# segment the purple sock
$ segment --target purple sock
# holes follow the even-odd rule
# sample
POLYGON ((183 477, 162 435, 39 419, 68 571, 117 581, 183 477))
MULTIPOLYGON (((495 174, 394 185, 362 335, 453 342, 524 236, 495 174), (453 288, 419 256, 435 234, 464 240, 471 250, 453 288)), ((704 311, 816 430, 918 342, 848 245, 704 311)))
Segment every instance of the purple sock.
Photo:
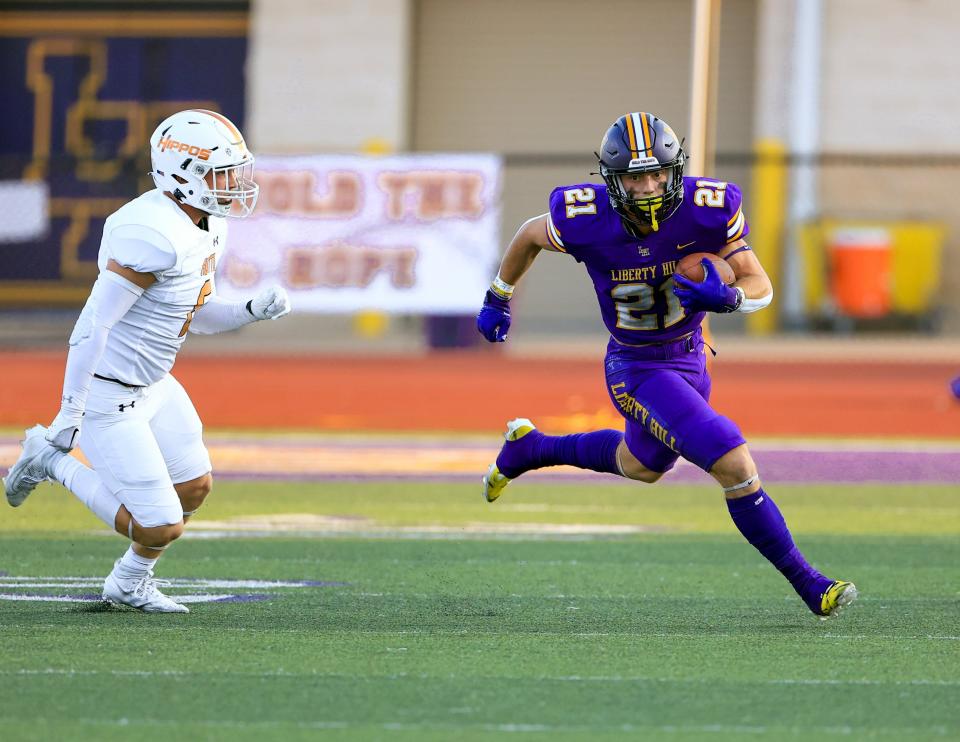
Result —
POLYGON ((512 479, 527 471, 546 467, 566 464, 580 468, 620 475, 616 453, 618 447, 624 436, 617 430, 608 429, 561 436, 548 436, 536 430, 532 431, 518 441, 506 443, 497 459, 498 469, 512 479))
POLYGON ((810 566, 795 544, 783 517, 775 503, 762 489, 748 496, 727 500, 728 509, 735 524, 746 539, 789 580, 792 586, 812 610, 819 612, 821 594, 832 581, 810 566))
POLYGON ((620 474, 616 456, 616 451, 624 436, 621 432, 609 429, 584 433, 578 433, 565 436, 543 436, 539 444, 541 466, 548 466, 566 464, 585 469, 601 472, 620 474))

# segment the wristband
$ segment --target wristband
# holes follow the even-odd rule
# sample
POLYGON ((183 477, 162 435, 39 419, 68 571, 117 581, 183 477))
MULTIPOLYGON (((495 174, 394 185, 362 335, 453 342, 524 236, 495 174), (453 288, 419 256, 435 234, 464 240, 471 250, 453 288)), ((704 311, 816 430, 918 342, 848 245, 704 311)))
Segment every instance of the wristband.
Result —
POLYGON ((498 274, 493 280, 490 287, 492 292, 501 298, 509 301, 511 298, 515 288, 515 285, 509 284, 502 280, 498 274))
POLYGON ((729 311, 734 312, 739 311, 744 301, 745 297, 745 293, 743 289, 739 287, 733 287, 736 293, 736 297, 735 302, 733 306, 729 308, 729 311))

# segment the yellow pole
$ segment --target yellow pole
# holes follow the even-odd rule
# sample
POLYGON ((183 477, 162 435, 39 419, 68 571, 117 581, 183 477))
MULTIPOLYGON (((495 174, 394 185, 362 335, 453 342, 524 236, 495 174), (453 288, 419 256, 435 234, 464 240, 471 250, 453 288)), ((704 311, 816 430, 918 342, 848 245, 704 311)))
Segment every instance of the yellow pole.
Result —
MULTIPOLYGON (((357 311, 353 318, 352 326, 356 334, 366 339, 377 339, 386 334, 389 324, 389 316, 383 311, 371 309, 357 311)), ((383 156, 391 153, 391 146, 387 140, 379 138, 372 138, 365 141, 360 150, 365 154, 376 156, 383 156)))
MULTIPOLYGON (((717 76, 719 54, 720 0, 694 0, 693 11, 693 25, 691 97, 690 118, 686 140, 686 148, 697 166, 692 169, 699 175, 711 177, 715 170, 715 136, 717 76)), ((708 318, 704 318, 702 325, 705 340, 712 345, 708 318)), ((712 355, 708 355, 708 368, 711 364, 712 355)))
MULTIPOLYGON (((751 189, 752 199, 750 225, 751 229, 749 241, 754 252, 772 280, 776 292, 782 284, 782 246, 784 241, 787 203, 787 177, 786 148, 783 142, 775 139, 762 139, 755 144, 755 161, 751 189)), ((747 315, 746 324, 749 333, 753 335, 764 335, 772 333, 778 326, 777 301, 768 309, 747 315)))

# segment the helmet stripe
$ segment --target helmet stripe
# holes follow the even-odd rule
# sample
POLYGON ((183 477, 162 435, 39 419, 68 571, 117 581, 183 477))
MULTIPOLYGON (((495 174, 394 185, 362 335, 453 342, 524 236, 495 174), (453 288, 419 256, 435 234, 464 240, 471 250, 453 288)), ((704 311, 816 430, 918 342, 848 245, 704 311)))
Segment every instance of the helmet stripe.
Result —
POLYGON ((632 157, 636 156, 638 153, 637 141, 633 118, 634 114, 629 114, 623 117, 625 119, 628 136, 628 142, 632 157))
POLYGON ((648 118, 648 113, 639 113, 634 115, 638 117, 642 125, 642 132, 644 148, 644 154, 652 154, 652 143, 649 129, 648 118))
POLYGON ((191 111, 203 113, 211 116, 215 118, 227 127, 227 128, 236 138, 236 144, 244 141, 241 133, 231 121, 221 114, 210 110, 202 109, 190 109, 191 111))

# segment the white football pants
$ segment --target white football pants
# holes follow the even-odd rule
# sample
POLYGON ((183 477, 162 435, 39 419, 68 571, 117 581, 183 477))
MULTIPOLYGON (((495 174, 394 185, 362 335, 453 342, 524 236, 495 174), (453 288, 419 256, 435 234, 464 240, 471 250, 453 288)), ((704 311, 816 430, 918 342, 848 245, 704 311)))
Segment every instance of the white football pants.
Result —
POLYGON ((177 523, 183 518, 182 506, 173 485, 192 480, 212 471, 209 454, 202 440, 202 423, 185 390, 171 374, 152 385, 141 389, 129 389, 119 384, 94 378, 92 382, 81 429, 79 446, 105 484, 141 526, 152 527, 177 523))

